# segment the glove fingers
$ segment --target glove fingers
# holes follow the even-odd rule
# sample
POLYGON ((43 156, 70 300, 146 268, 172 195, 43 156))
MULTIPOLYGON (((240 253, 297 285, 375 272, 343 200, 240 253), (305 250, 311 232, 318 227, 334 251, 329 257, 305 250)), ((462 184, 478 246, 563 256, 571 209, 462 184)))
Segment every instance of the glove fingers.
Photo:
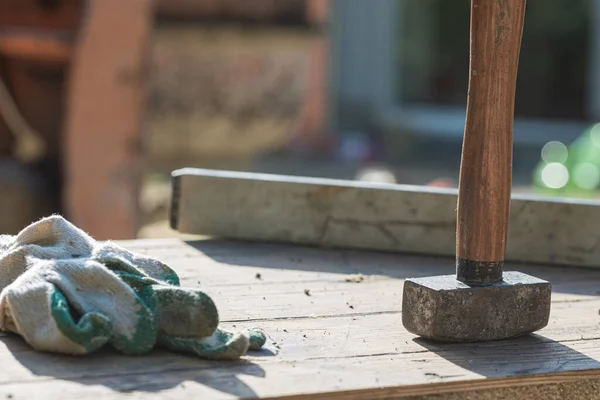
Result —
POLYGON ((83 315, 76 323, 71 314, 71 310, 67 300, 63 294, 56 289, 51 295, 50 312, 58 328, 62 334, 72 341, 78 344, 83 348, 85 353, 91 353, 103 347, 110 339, 113 332, 112 325, 107 317, 100 313, 94 312, 90 312, 83 315))
POLYGON ((248 336, 249 340, 249 350, 256 351, 261 350, 266 342, 267 337, 265 332, 261 329, 257 328, 253 328, 244 330, 244 334, 248 336))
POLYGON ((201 338, 186 338, 167 335, 159 335, 159 342, 162 346, 170 350, 195 354, 202 358, 214 360, 234 360, 238 359, 248 351, 250 345, 250 341, 247 335, 242 333, 231 333, 217 329, 212 336, 201 338))
POLYGON ((219 321, 218 311, 214 302, 208 295, 199 290, 191 290, 170 286, 154 285, 153 289, 157 299, 156 310, 159 332, 166 335, 180 337, 208 337, 212 335, 218 327, 219 321))

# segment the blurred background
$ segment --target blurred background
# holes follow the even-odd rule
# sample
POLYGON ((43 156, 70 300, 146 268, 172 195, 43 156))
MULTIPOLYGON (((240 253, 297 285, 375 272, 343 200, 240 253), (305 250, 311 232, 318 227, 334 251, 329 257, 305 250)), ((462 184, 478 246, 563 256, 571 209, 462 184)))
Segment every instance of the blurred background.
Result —
MULTIPOLYGON (((61 213, 98 239, 123 239, 171 236, 167 216, 170 194, 169 172, 184 166, 435 186, 456 187, 464 123, 468 74, 469 1, 427 0, 101 0, 0 0, 0 233, 16 233, 27 224, 48 213, 61 213)), ((596 198, 600 180, 600 82, 600 0, 529 0, 519 67, 514 138, 513 192, 573 198, 596 198)))

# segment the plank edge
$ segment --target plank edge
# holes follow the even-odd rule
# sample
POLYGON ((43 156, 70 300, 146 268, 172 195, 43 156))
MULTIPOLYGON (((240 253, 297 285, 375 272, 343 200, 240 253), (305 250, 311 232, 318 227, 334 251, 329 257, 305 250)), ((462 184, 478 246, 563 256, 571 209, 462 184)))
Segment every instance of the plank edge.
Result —
POLYGON ((425 396, 446 395, 468 392, 480 392, 492 390, 530 388, 534 386, 545 386, 577 382, 590 383, 588 382, 600 383, 600 370, 592 370, 572 371, 556 373, 494 378, 487 378, 458 381, 440 382, 412 385, 350 390, 322 393, 311 393, 285 396, 262 397, 266 400, 303 400, 307 399, 342 400, 371 399, 376 400, 388 399, 417 398, 425 396))

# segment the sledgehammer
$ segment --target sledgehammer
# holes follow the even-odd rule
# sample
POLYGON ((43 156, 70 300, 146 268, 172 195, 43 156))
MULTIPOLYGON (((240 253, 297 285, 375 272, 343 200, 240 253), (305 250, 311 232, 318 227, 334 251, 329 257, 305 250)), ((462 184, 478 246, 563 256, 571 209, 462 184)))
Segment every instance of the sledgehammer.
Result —
POLYGON ((516 80, 526 4, 526 0, 471 0, 469 81, 467 99, 466 119, 459 181, 456 238, 456 275, 411 279, 405 281, 403 297, 402 320, 405 327, 411 333, 434 340, 452 342, 488 341, 512 338, 533 332, 546 326, 549 320, 551 287, 549 282, 518 272, 503 272, 512 181, 512 144, 516 80))

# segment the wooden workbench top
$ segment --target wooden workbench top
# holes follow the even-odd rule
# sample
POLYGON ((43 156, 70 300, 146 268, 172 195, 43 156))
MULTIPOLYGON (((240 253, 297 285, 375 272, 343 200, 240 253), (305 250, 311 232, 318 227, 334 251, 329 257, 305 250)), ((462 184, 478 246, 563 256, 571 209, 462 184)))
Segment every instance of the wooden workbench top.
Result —
POLYGON ((34 352, 17 336, 0 336, 0 398, 50 398, 63 399, 108 398, 154 398, 185 399, 277 397, 343 399, 451 398, 484 399, 502 398, 587 399, 600 398, 600 298, 600 271, 530 266, 509 266, 551 281, 553 285, 553 304, 549 326, 535 335, 514 340, 481 344, 443 345, 419 340, 404 330, 401 321, 401 302, 403 279, 409 277, 453 273, 453 260, 389 254, 321 249, 270 244, 215 241, 184 242, 176 239, 122 242, 130 249, 157 257, 172 266, 182 276, 182 284, 205 287, 218 305, 223 327, 263 327, 271 337, 263 351, 251 353, 239 362, 212 362, 158 350, 144 357, 126 357, 109 350, 82 359, 34 352))

